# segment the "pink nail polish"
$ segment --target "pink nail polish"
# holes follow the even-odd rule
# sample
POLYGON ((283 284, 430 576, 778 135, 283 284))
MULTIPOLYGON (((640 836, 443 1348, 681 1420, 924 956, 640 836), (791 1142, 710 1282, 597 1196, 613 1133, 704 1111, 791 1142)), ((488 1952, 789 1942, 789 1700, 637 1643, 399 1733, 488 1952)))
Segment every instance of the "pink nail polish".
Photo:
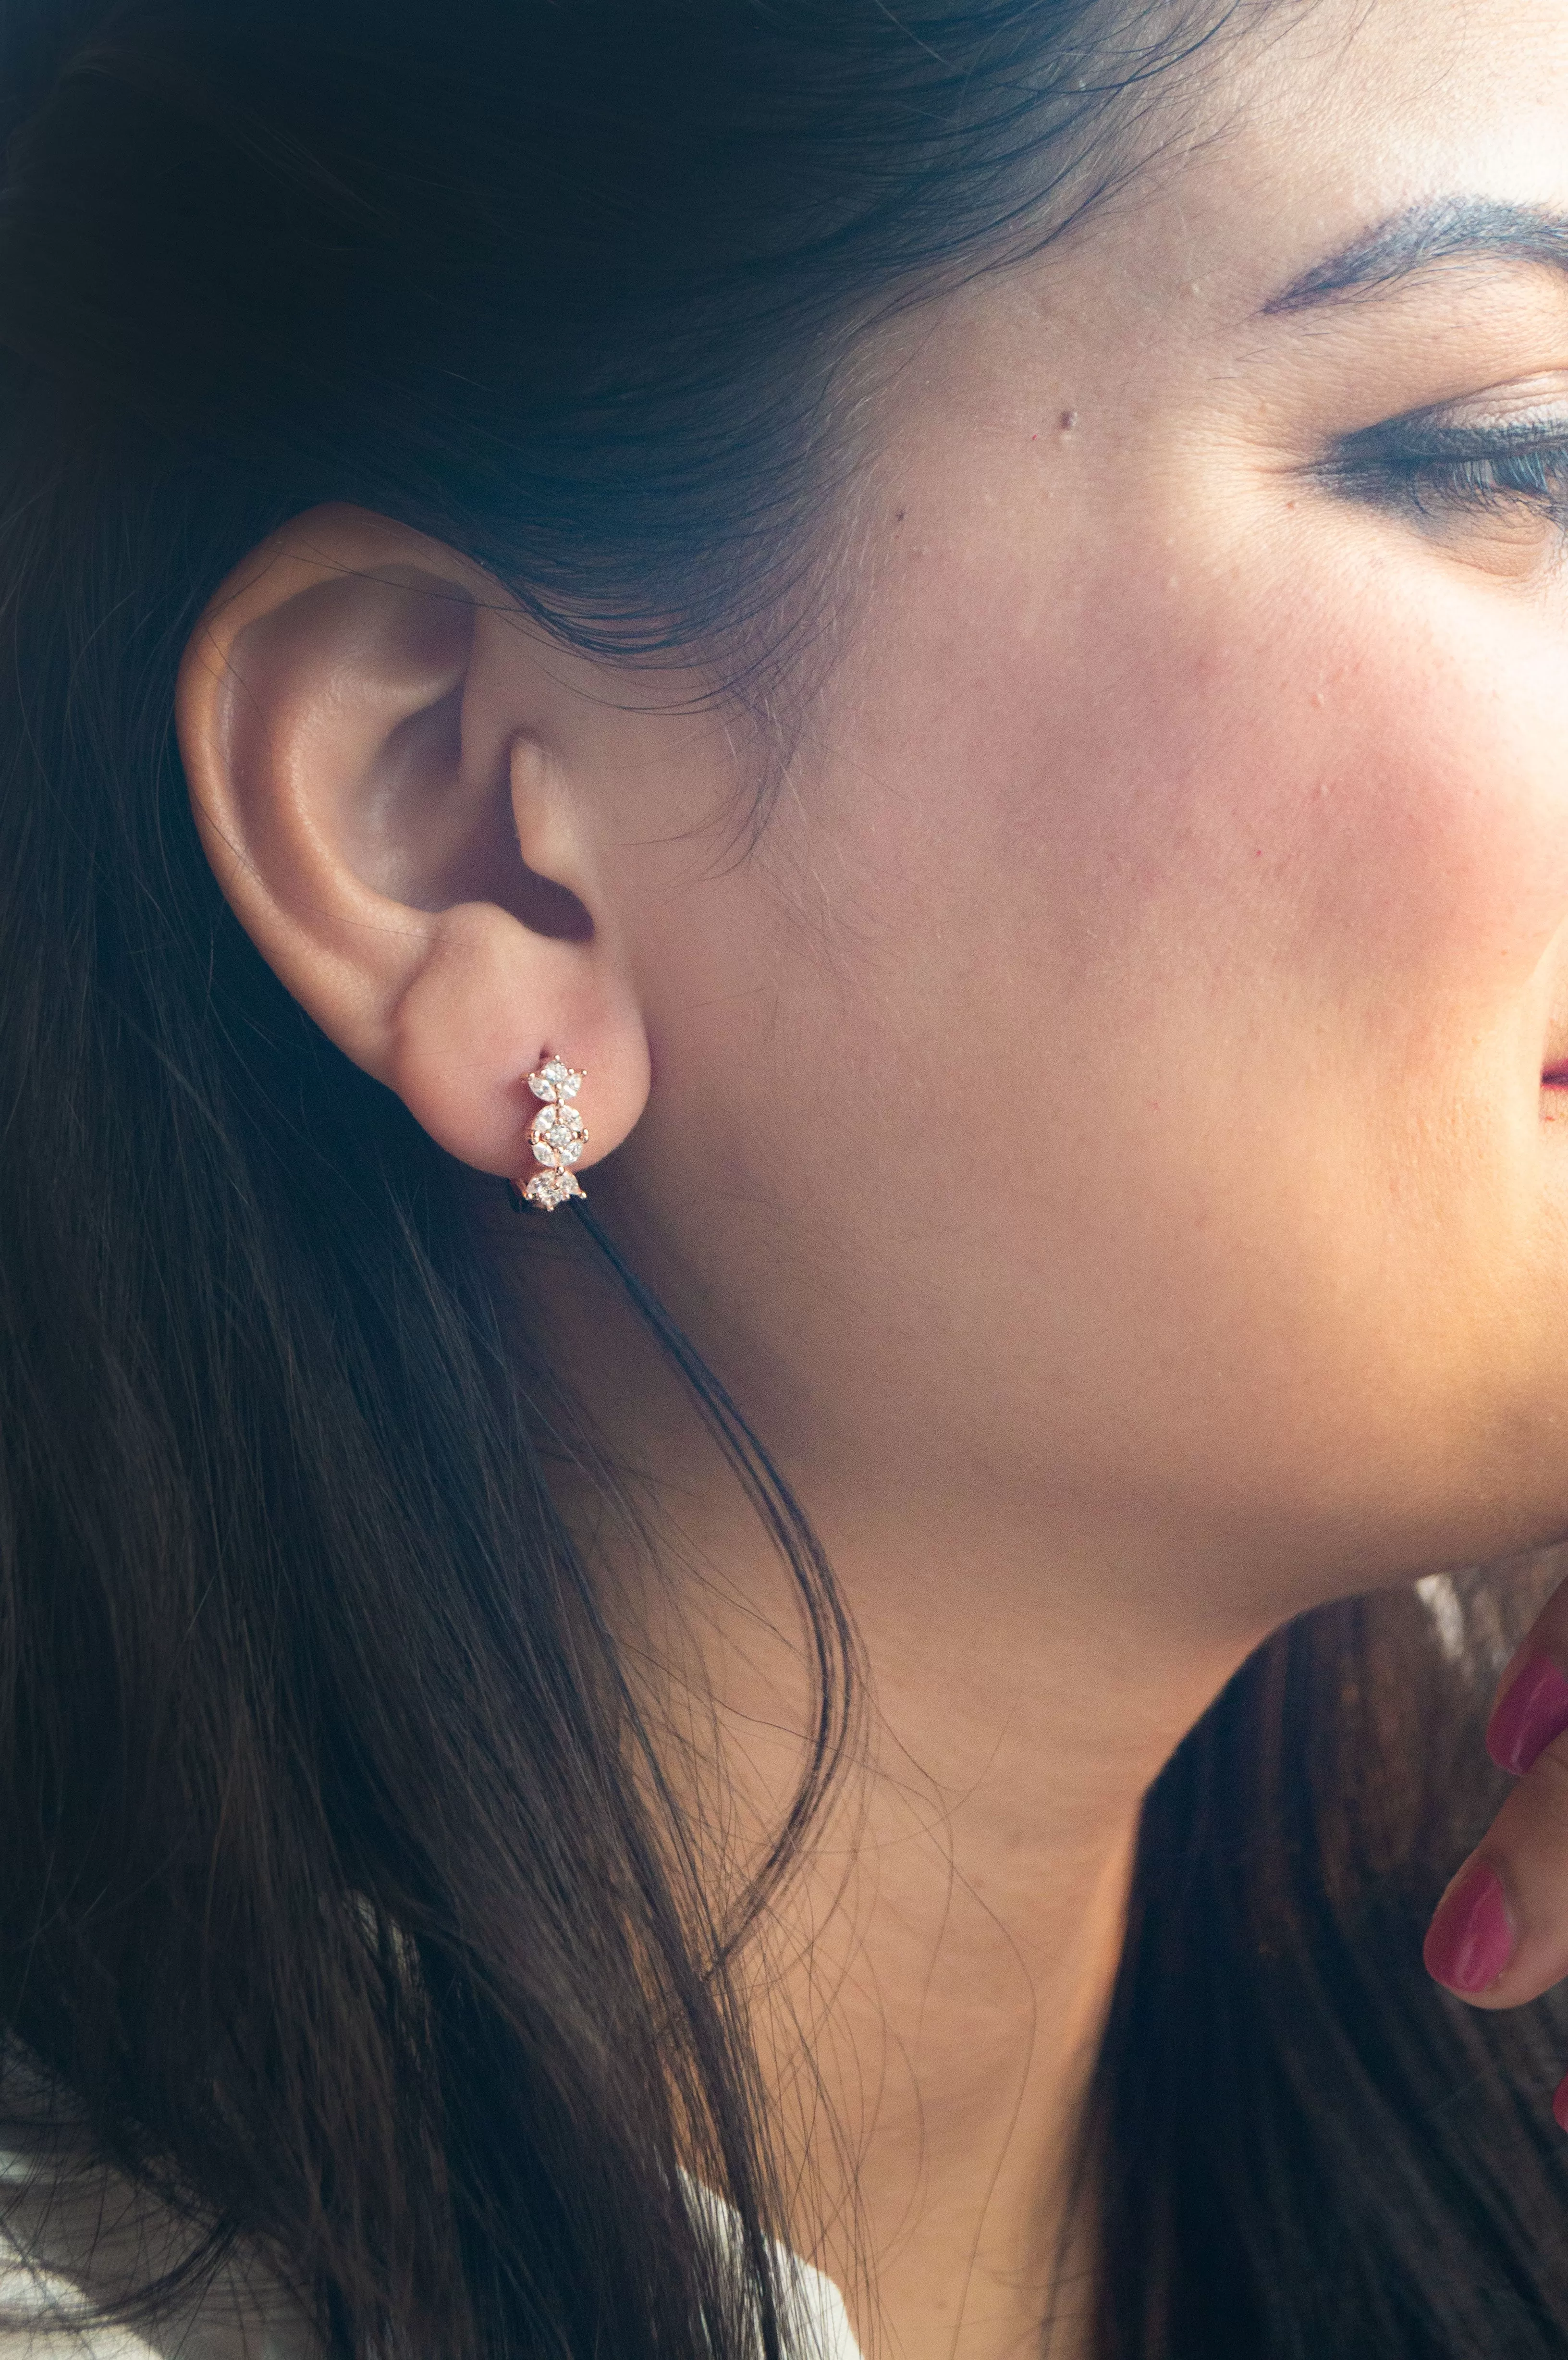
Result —
POLYGON ((1557 2089, 1552 2101, 1552 2114, 1560 2128, 1568 2133, 1568 2077, 1565 2077, 1557 2089))
POLYGON ((1474 1862, 1439 1904, 1423 1945, 1423 1962, 1433 1978, 1455 1992, 1471 1995, 1485 1991, 1497 1980, 1512 1956, 1516 1941, 1502 1886, 1496 1872, 1483 1859, 1474 1862))
POLYGON ((1486 1735, 1487 1750, 1498 1766, 1517 1775, 1528 1772, 1546 1745, 1568 1730, 1568 1679, 1550 1658, 1541 1655, 1528 1659, 1494 1710, 1486 1735))

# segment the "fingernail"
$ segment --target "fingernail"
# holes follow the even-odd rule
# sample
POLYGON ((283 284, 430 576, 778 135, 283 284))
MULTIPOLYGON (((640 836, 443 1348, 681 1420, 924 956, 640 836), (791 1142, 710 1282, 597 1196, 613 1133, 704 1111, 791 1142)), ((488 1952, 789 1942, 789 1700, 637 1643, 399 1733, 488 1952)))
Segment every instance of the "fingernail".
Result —
POLYGON ((1517 1775, 1528 1772, 1546 1745, 1568 1730, 1568 1679, 1548 1656, 1532 1656, 1522 1667, 1495 1709, 1486 1733, 1487 1750, 1498 1766, 1517 1775))
POLYGON ((1439 1905, 1423 1944, 1423 1961, 1432 1978, 1458 1993, 1472 1994, 1485 1991, 1498 1979, 1512 1956, 1515 1939, 1501 1883, 1488 1863, 1478 1859, 1462 1874, 1439 1905))
POLYGON ((1552 2110, 1558 2126, 1568 2133, 1568 2076, 1559 2085, 1553 2098, 1552 2110))

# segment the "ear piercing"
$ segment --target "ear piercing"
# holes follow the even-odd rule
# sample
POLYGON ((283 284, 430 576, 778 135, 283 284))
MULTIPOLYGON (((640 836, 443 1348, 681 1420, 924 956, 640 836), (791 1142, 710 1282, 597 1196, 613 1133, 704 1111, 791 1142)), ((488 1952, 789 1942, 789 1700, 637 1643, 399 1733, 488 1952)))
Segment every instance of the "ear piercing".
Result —
POLYGON ((578 1161, 588 1138, 583 1118, 574 1102, 584 1076, 553 1054, 527 1077, 533 1095, 542 1102, 530 1125, 531 1153, 539 1168, 525 1182, 516 1179, 511 1185, 522 1199, 544 1210, 552 1211, 568 1199, 585 1196, 572 1169, 578 1161))

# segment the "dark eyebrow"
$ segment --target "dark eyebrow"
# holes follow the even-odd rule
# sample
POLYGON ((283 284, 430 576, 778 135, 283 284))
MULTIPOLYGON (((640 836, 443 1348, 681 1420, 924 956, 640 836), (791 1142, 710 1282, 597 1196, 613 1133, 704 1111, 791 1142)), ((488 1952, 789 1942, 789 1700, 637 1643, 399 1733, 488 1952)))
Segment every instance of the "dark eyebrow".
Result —
POLYGON ((1410 207, 1362 235, 1302 274, 1262 307, 1265 314, 1290 313, 1351 294, 1379 291, 1450 259, 1487 257, 1539 262, 1568 269, 1568 216, 1541 208, 1487 199, 1454 199, 1410 207))

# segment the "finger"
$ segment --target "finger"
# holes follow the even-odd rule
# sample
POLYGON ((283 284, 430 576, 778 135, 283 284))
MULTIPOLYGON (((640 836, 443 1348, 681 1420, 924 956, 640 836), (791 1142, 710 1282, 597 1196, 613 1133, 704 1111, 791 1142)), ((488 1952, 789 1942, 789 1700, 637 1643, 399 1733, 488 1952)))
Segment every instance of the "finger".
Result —
MULTIPOLYGON (((1494 1761, 1519 1780, 1482 1843, 1454 1877, 1435 1914, 1424 1945, 1425 1964, 1437 1980, 1477 2007, 1491 2009, 1520 2005, 1568 1974, 1568 1582, 1555 1591, 1504 1673, 1487 1728, 1486 1745, 1494 1761)), ((1559 2125, 1568 2132, 1568 2081, 1565 2076, 1552 2106, 1559 2125)))
POLYGON ((1451 1988, 1498 2006, 1521 2004, 1568 1972, 1568 1582, 1556 1589, 1503 1674, 1486 1732, 1486 1749, 1498 1766, 1522 1781, 1481 1847, 1453 1880, 1434 1918, 1427 1946, 1432 1971, 1451 1988))
MULTIPOLYGON (((1486 1732, 1486 1748, 1497 1765, 1518 1776, 1529 1772, 1546 1747, 1568 1730, 1568 1680, 1551 1649, 1556 1633, 1547 1621, 1568 1622, 1568 1590, 1558 1591, 1504 1677, 1486 1732)), ((1563 1654, 1568 1656, 1568 1631, 1563 1633, 1563 1654)))
MULTIPOLYGON (((1558 1583, 1503 1670, 1486 1736, 1488 1750, 1497 1765, 1516 1775, 1526 1774, 1546 1743, 1568 1729, 1568 1579, 1558 1583)), ((1536 1562, 1554 1561, 1561 1567, 1568 1551, 1558 1546, 1536 1562)))
POLYGON ((1507 2008, 1531 2000, 1568 1974, 1568 1732, 1561 1732, 1543 1746, 1504 1804, 1481 1844, 1464 1864, 1445 1892, 1428 1930, 1423 1954, 1429 1972, 1448 1988, 1482 2008, 1507 2008))

